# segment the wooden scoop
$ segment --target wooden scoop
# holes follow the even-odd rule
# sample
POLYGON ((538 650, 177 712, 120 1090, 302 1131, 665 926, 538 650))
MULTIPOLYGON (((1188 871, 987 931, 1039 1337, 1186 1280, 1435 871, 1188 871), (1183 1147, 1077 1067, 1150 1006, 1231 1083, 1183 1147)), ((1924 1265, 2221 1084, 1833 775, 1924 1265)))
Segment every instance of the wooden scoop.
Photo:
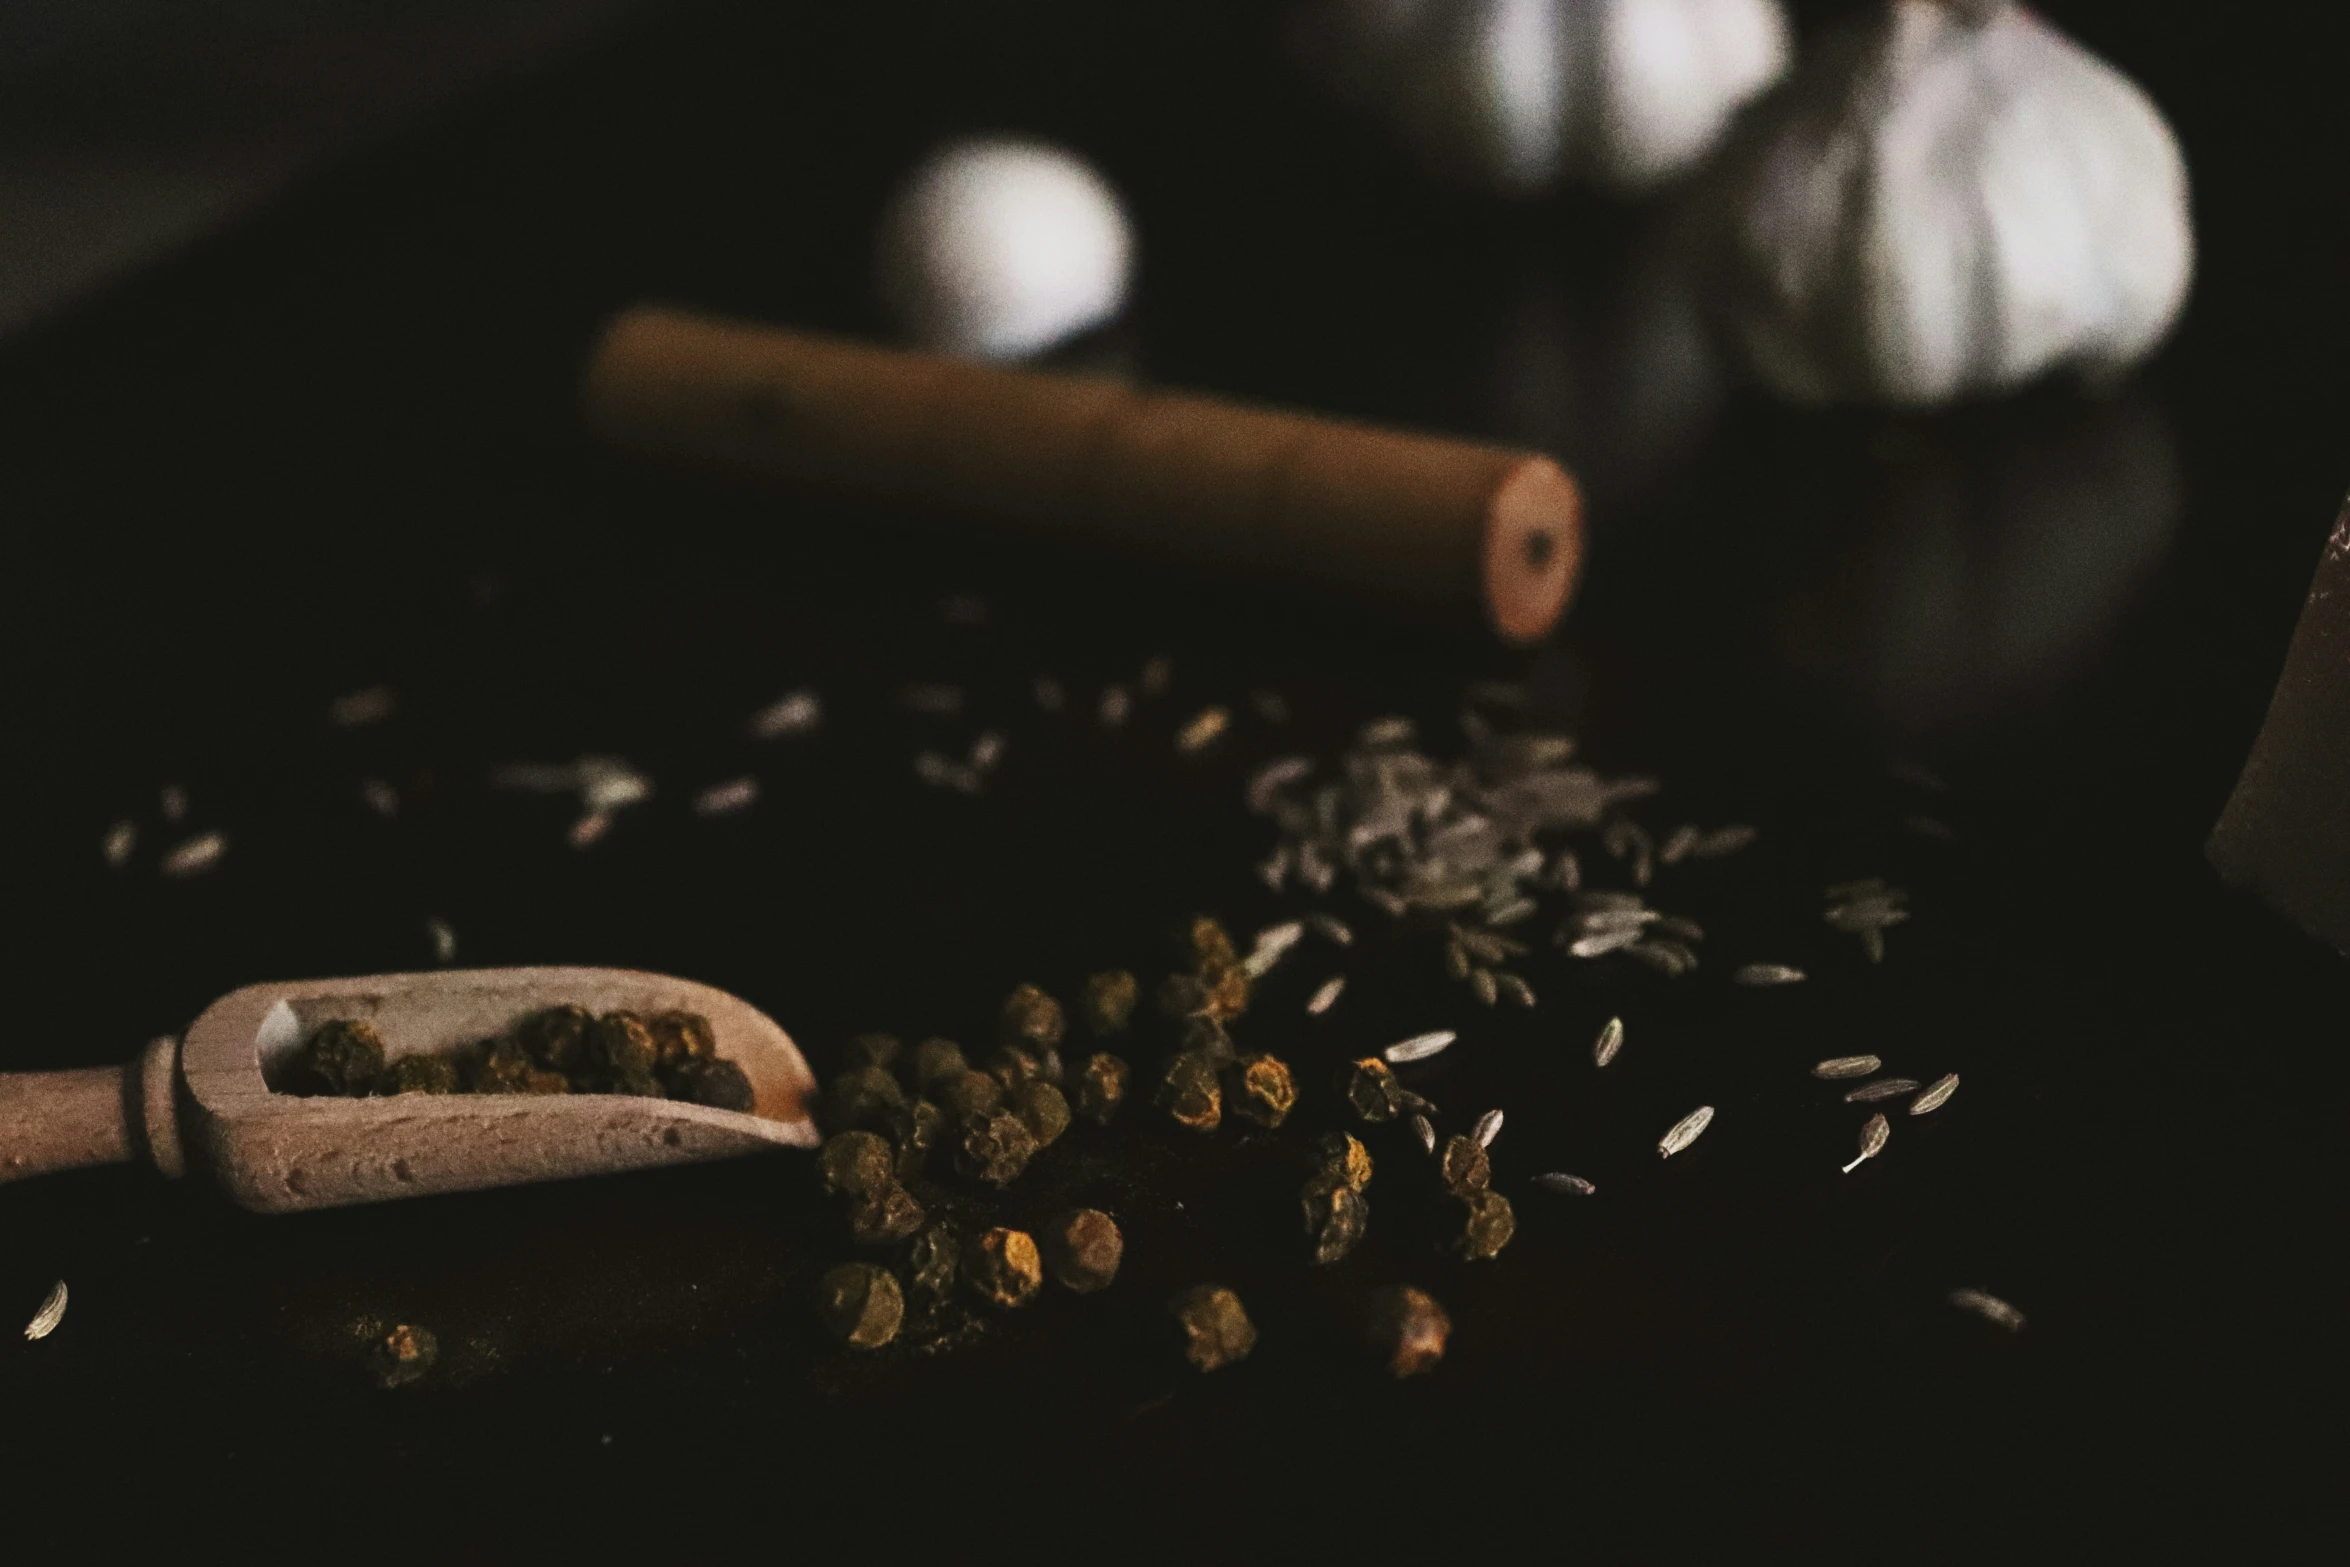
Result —
POLYGON ((179 1041, 158 1038, 130 1066, 0 1075, 0 1180, 144 1158, 167 1176, 206 1175, 249 1210, 285 1212, 715 1159, 780 1147, 814 1147, 813 1075, 791 1039, 766 1015, 729 994, 692 982, 624 969, 541 967, 373 976, 248 986, 213 1002, 179 1041), (524 1014, 565 1002, 597 1011, 691 1011, 709 1020, 719 1056, 740 1066, 754 1087, 754 1112, 740 1113, 675 1101, 620 1095, 408 1095, 360 1099, 296 1096, 271 1089, 319 1024, 336 1019, 365 1019, 378 1029, 389 1057, 442 1052, 503 1032, 524 1014))

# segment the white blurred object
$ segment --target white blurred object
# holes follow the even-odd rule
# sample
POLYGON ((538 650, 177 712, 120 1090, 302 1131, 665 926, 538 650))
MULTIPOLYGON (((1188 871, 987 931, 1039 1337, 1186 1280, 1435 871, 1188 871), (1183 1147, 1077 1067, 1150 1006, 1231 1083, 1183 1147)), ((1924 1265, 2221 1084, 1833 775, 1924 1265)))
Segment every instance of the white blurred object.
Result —
POLYGON ((1686 173, 1708 155, 1734 111, 1784 74, 1791 56, 1790 31, 1779 0, 1326 0, 1312 18, 1306 47, 1342 88, 1390 118, 1417 153, 1441 172, 1510 193, 1535 193, 1566 181, 1584 181, 1631 194, 1651 189, 1686 173))
POLYGON ((1893 0, 1871 20, 1827 42, 1790 85, 1733 137, 1707 204, 1733 340, 1759 379, 1788 400, 1918 405, 2015 388, 2062 364, 2105 378, 2136 362, 2161 341, 2183 304, 2194 264, 2187 177, 2180 149, 2158 110, 2135 84, 2012 0, 1893 0))
POLYGON ((1046 144, 1011 139, 974 139, 947 144, 917 167, 894 197, 882 224, 879 248, 879 280, 882 297, 910 338, 928 347, 992 360, 1029 356, 1116 316, 1126 300, 1133 246, 1127 219, 1107 182, 1080 158, 1046 144))

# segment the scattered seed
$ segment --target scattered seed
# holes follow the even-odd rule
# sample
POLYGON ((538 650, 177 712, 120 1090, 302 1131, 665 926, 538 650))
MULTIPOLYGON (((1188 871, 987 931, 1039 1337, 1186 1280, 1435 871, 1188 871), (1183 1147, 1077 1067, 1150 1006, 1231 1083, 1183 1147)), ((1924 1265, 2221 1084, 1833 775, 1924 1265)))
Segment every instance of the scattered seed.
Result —
POLYGON ((1186 754, 1195 754, 1203 750, 1226 731, 1230 721, 1229 710, 1220 706, 1211 706, 1200 710, 1176 735, 1176 746, 1179 751, 1186 754))
POLYGON ((749 736, 756 740, 773 740, 812 732, 820 724, 822 715, 821 701, 814 691, 803 689, 793 692, 755 713, 747 725, 749 736))
POLYGON ((1851 1090, 1845 1096, 1846 1102, 1855 1103, 1875 1102, 1915 1092, 1920 1086, 1917 1081, 1907 1078, 1894 1077, 1879 1079, 1851 1090))
POLYGON ((1715 1115, 1714 1106, 1700 1106, 1669 1129, 1658 1145, 1659 1156, 1668 1158, 1686 1149, 1707 1129, 1715 1115))
POLYGON ((1850 1173, 1862 1163, 1876 1156, 1885 1146, 1889 1138, 1889 1123, 1882 1113, 1872 1115, 1865 1124, 1860 1135, 1859 1152, 1853 1160, 1842 1167, 1842 1173, 1850 1173))
POLYGON ((1440 1030, 1413 1036, 1386 1047, 1382 1054, 1383 1059, 1390 1064, 1405 1064, 1430 1058, 1452 1045, 1458 1037, 1456 1031, 1440 1030))
POLYGON ((1675 865, 1690 855, 1700 841, 1702 835, 1700 829, 1689 823, 1672 830, 1658 850, 1656 856, 1659 863, 1668 866, 1675 865))
POLYGON ((1495 982, 1501 994, 1519 1007, 1530 1009, 1537 1004, 1536 995, 1529 983, 1516 974, 1503 971, 1495 974, 1495 982))
POLYGON ((1308 917, 1308 925, 1328 941, 1340 947, 1350 946, 1354 939, 1354 934, 1350 927, 1336 917, 1325 913, 1318 913, 1308 917))
POLYGON ((1563 1195, 1588 1196, 1594 1194, 1596 1189, 1593 1183, 1579 1176, 1563 1172, 1550 1172, 1533 1177, 1533 1184, 1544 1190, 1563 1195))
POLYGON ((1538 905, 1532 900, 1521 896, 1503 900, 1488 907, 1484 916, 1487 923, 1493 926, 1508 926, 1530 918, 1538 912, 1538 905))
POLYGON ((1302 921, 1292 920, 1263 929, 1256 934, 1251 951, 1241 965, 1251 979, 1261 978, 1293 947, 1304 937, 1305 927, 1302 921))
POLYGON ((1114 685, 1104 688, 1099 705, 1099 719, 1103 726, 1113 728, 1122 727, 1131 714, 1133 703, 1132 693, 1125 686, 1114 685))
POLYGON ((1560 850, 1551 868, 1551 880, 1559 889, 1572 893, 1580 889, 1582 882, 1580 859, 1570 850, 1560 850))
POLYGON ((360 781, 359 790, 363 802, 378 815, 387 819, 396 818, 400 808, 400 798, 392 785, 378 778, 370 778, 360 781))
POLYGON ((1971 1312, 2011 1332, 2020 1331, 2026 1324, 2025 1315, 2010 1303, 1985 1291, 1971 1288, 1960 1288, 1950 1292, 1947 1299, 1952 1306, 1971 1312))
POLYGON ((432 916, 425 923, 426 931, 436 962, 444 964, 454 961, 457 950, 457 936, 452 926, 444 919, 432 916))
POLYGON ((601 811, 590 811, 577 818, 567 832, 567 842, 575 849, 584 850, 600 840, 608 831, 612 823, 611 815, 601 811))
POLYGON ((1585 959, 1599 957, 1631 947, 1640 941, 1643 928, 1635 924, 1580 937, 1572 941, 1567 950, 1572 957, 1585 959))
POLYGON ((704 816, 724 815, 743 810, 757 801, 760 787, 754 778, 743 777, 707 787, 698 794, 693 803, 694 813, 704 816))
POLYGON ((975 739, 968 756, 968 765, 976 771, 983 773, 993 769, 1001 760, 1006 746, 1005 736, 999 731, 989 730, 983 732, 975 739))
POLYGON ((102 838, 102 855, 107 865, 119 869, 127 863, 136 848, 138 833, 134 823, 127 820, 113 823, 102 838))
POLYGON ((909 711, 932 716, 949 716, 960 712, 964 707, 965 695, 961 687, 946 683, 925 683, 907 687, 901 693, 901 702, 909 711))
POLYGON ((979 774, 971 767, 935 752, 926 751, 916 756, 914 763, 915 772, 921 780, 935 786, 952 788, 967 794, 980 793, 981 781, 979 774))
POLYGON ((60 1279, 55 1285, 37 1312, 23 1330, 26 1341, 38 1341, 46 1338, 60 1325, 66 1313, 69 1293, 66 1283, 60 1279))
POLYGON ((199 834, 184 841, 164 856, 160 868, 164 874, 175 877, 193 876, 213 868, 225 854, 227 847, 226 835, 216 830, 199 834))
POLYGON ((1735 970, 1731 976, 1733 983, 1744 986, 1755 987, 1777 986, 1801 982, 1808 978, 1803 970, 1792 966, 1769 963, 1750 963, 1735 970))
POLYGON ((1499 1107, 1483 1113, 1474 1124, 1471 1135, 1480 1146, 1489 1148, 1501 1132, 1504 1122, 1504 1113, 1499 1107))
POLYGON ((159 800, 161 812, 167 822, 176 824, 185 819, 189 810, 189 796, 185 788, 176 784, 162 786, 159 792, 159 800))
POLYGON ((1625 1039, 1625 1025, 1620 1017, 1611 1017, 1599 1032, 1593 1047, 1593 1058, 1596 1066, 1602 1068, 1611 1063, 1621 1049, 1625 1039))
POLYGON ((1499 992, 1497 980, 1494 971, 1478 966, 1471 971, 1469 983, 1472 994, 1481 1005, 1491 1007, 1497 1004, 1499 992))
POLYGON ((1881 1069, 1882 1061, 1878 1056, 1870 1054, 1824 1059, 1814 1066, 1811 1073, 1816 1079, 1835 1080, 1867 1076, 1881 1069))
POLYGON ((1257 713, 1268 723, 1280 724, 1288 721, 1290 714, 1286 700, 1277 693, 1269 690, 1259 690, 1251 694, 1250 700, 1257 713))
POLYGON ((1917 1096, 1908 1107, 1908 1113, 1914 1116, 1928 1114, 1944 1105, 1957 1091, 1960 1080, 1958 1074, 1952 1073, 1938 1079, 1917 1096))
POLYGON ((1471 959, 1466 947, 1456 938, 1447 943, 1444 958, 1447 977, 1458 982, 1466 982, 1472 967, 1471 959))
POLYGON ((1747 824, 1731 824, 1701 836, 1690 852, 1693 859, 1721 858, 1739 852, 1754 842, 1758 835, 1757 829, 1747 824))
POLYGON ((1249 808, 1254 814, 1266 814, 1272 811, 1283 790, 1307 777, 1313 771, 1314 763, 1308 757, 1293 755, 1280 758, 1261 767, 1251 775, 1244 794, 1249 808))
POLYGON ((1437 1145, 1437 1133, 1432 1123, 1425 1114, 1415 1114, 1411 1119, 1412 1130, 1421 1143, 1425 1151, 1431 1155, 1435 1153, 1437 1145))
POLYGON ((335 699, 329 706, 329 720, 338 727, 351 728, 379 722, 391 715, 396 705, 395 695, 390 687, 379 685, 350 693, 335 699))
POLYGON ((1049 676, 1038 676, 1032 683, 1033 698, 1040 710, 1051 713, 1059 713, 1065 709, 1067 698, 1066 689, 1059 679, 1049 676))
POLYGON ((1173 669, 1172 658, 1163 654, 1150 657, 1141 668, 1139 679, 1140 690, 1146 695, 1155 696, 1164 694, 1171 684, 1173 669))
POLYGON ((1365 749, 1392 748, 1410 746, 1416 740, 1416 726, 1409 717, 1387 716, 1372 721, 1364 725, 1358 733, 1358 744, 1365 749))
POLYGON ((1345 976, 1334 976, 1317 989, 1307 1002, 1305 1009, 1309 1015, 1319 1016, 1327 1012, 1335 1003, 1343 992, 1346 982, 1345 976))

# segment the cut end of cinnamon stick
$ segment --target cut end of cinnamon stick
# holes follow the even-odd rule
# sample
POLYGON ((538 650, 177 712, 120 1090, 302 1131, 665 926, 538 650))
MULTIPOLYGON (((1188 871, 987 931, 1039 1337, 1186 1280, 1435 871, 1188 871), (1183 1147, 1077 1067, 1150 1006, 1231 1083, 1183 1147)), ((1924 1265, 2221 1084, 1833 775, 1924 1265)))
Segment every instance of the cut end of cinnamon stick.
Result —
POLYGON ((1555 462, 1535 455, 1511 472, 1494 494, 1490 505, 1483 565, 1484 598, 1491 627, 1506 642, 1521 646, 1541 640, 1556 626, 1574 590, 1583 553, 1581 499, 1575 484, 1555 462))

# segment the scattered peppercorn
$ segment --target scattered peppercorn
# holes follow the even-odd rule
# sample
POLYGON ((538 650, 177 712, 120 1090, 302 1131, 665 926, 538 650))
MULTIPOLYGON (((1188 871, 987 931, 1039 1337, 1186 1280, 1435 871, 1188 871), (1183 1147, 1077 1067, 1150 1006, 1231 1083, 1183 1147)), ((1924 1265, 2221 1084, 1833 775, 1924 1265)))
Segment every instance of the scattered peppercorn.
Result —
POLYGON ((871 1032, 856 1036, 849 1043, 848 1054, 852 1064, 890 1069, 896 1065, 903 1051, 902 1041, 895 1035, 879 1032, 871 1032))
POLYGON ((935 1099, 937 1087, 968 1070, 968 1063, 960 1047, 952 1041, 934 1037, 923 1040, 914 1049, 911 1064, 911 1074, 918 1092, 935 1099))
POLYGON ((887 1140, 870 1131, 853 1130, 834 1134, 818 1148, 816 1163, 820 1183, 827 1193, 862 1201, 886 1190, 895 1183, 892 1152, 887 1140))
POLYGON ((1294 1079, 1286 1063, 1268 1054, 1258 1054, 1241 1059, 1229 1071, 1229 1090, 1226 1097, 1235 1115, 1269 1129, 1280 1126, 1295 1106, 1297 1095, 1294 1079))
POLYGON ((438 1350, 437 1337, 425 1328, 402 1324, 392 1328, 372 1345, 370 1351, 371 1369, 379 1386, 388 1389, 413 1383, 424 1377, 436 1362, 438 1350))
POLYGON ((1219 1069, 1239 1059, 1239 1052, 1226 1029, 1215 1019, 1204 1015, 1190 1019, 1181 1028, 1177 1050, 1203 1054, 1219 1069))
POLYGON ((1403 1089, 1386 1062, 1375 1056, 1350 1063, 1341 1086, 1342 1095, 1356 1116, 1368 1124, 1381 1124, 1394 1120, 1404 1109, 1403 1089))
POLYGON ((1486 1149, 1472 1137, 1456 1134, 1445 1141, 1439 1157, 1439 1173, 1444 1186, 1455 1196, 1465 1199, 1490 1185, 1490 1160, 1486 1149))
POLYGON ((1113 1282, 1122 1260, 1123 1238, 1112 1216, 1096 1209, 1082 1208, 1062 1214, 1050 1222, 1043 1231, 1042 1246, 1045 1261, 1055 1281, 1077 1293, 1095 1293, 1113 1282))
POLYGON ((1422 1291, 1409 1286, 1390 1286, 1374 1292, 1367 1304, 1364 1321, 1364 1341, 1386 1369, 1398 1379, 1434 1369, 1444 1355, 1452 1325, 1448 1315, 1439 1303, 1422 1291))
POLYGON ((852 1240, 860 1246, 881 1246, 908 1238, 922 1228, 928 1216, 919 1202, 901 1186, 893 1182, 885 1188, 870 1194, 851 1209, 850 1224, 852 1240))
POLYGON ((1213 1060, 1198 1052, 1184 1052, 1171 1057, 1163 1068, 1156 1093, 1156 1103, 1179 1125, 1198 1132, 1212 1132, 1221 1123, 1222 1097, 1213 1060))
POLYGON ((1368 1203, 1361 1191, 1349 1182, 1342 1168, 1330 1167, 1309 1178, 1300 1192, 1305 1231, 1311 1242, 1311 1262, 1324 1266, 1342 1259, 1360 1241, 1368 1225, 1368 1203))
POLYGON ((946 1112, 928 1100, 918 1099, 891 1112, 888 1121, 889 1135, 896 1148, 896 1171, 900 1181, 911 1180, 925 1168, 931 1151, 944 1136, 949 1123, 946 1112))
POLYGON ((587 1036, 587 1064, 590 1069, 612 1083, 634 1081, 651 1075, 660 1055, 651 1029, 644 1019, 627 1011, 614 1011, 596 1019, 587 1036))
POLYGON ((457 1060, 445 1055, 420 1053, 401 1057, 392 1063, 387 1082, 387 1091, 393 1094, 419 1093, 436 1094, 456 1094, 462 1087, 457 1060))
POLYGON ((1238 1296, 1226 1287, 1202 1284, 1179 1293, 1169 1305, 1180 1331, 1183 1352, 1192 1367, 1208 1373, 1246 1358, 1255 1346, 1257 1334, 1238 1296))
POLYGON ((358 1019, 334 1019, 323 1024, 310 1036, 306 1056, 308 1073, 328 1096, 361 1097, 373 1092, 385 1069, 385 1049, 380 1036, 372 1024, 358 1019))
POLYGON ((1042 1080, 1044 1076, 1041 1058, 1029 1050, 1015 1046, 1006 1046, 993 1053, 988 1059, 985 1071, 1008 1090, 1030 1081, 1042 1080))
POLYGON ((1507 1198, 1489 1189, 1479 1189, 1459 1198, 1460 1230, 1451 1243, 1451 1251, 1470 1260, 1490 1259, 1505 1247, 1514 1234, 1514 1212, 1507 1198))
POLYGON ((1202 971, 1201 978, 1206 982, 1208 1010, 1212 1016, 1227 1020, 1237 1017, 1246 1011, 1250 997, 1250 982, 1246 971, 1237 964, 1202 971))
POLYGON ((1193 918, 1179 934, 1176 946, 1177 961, 1185 967, 1198 972, 1237 965, 1238 955, 1230 935, 1220 923, 1210 916, 1202 915, 1193 918))
POLYGON ((1001 1111, 965 1118, 959 1125, 955 1153, 956 1168, 967 1178, 997 1187, 1007 1186, 1022 1174, 1037 1150, 1036 1140, 1024 1122, 1011 1113, 1001 1111))
POLYGON ((1360 1191, 1371 1182, 1373 1174, 1372 1160, 1364 1144, 1350 1134, 1335 1131, 1324 1134, 1318 1141, 1317 1148, 1322 1170, 1339 1172, 1349 1185, 1360 1191))
POLYGON ((835 1131, 862 1128, 876 1128, 886 1124, 889 1112, 903 1105, 905 1096, 899 1084, 886 1070, 876 1067, 858 1067, 837 1075, 832 1081, 826 1098, 825 1125, 835 1131))
POLYGON ((1094 974, 1086 980, 1081 994, 1080 1011, 1087 1028, 1095 1037, 1104 1039, 1123 1033, 1129 1026, 1139 998, 1139 986, 1133 974, 1122 969, 1094 974))
POLYGON ((958 1275, 959 1243, 952 1226, 936 1222, 915 1235, 908 1245, 909 1276, 916 1298, 930 1305, 942 1303, 951 1294, 958 1275))
POLYGON ((848 1346, 869 1349, 887 1344, 896 1336, 903 1317, 903 1298, 896 1279, 885 1269, 871 1263, 853 1262, 839 1265, 825 1272, 817 1282, 815 1302, 820 1319, 832 1336, 848 1346))
POLYGON ((1061 1091, 1049 1082, 1033 1081, 1021 1085, 1007 1095, 1007 1108, 1027 1126, 1039 1148, 1049 1146, 1066 1131, 1071 1121, 1070 1105, 1061 1091))
POLYGON ((935 1085, 931 1094, 946 1113, 955 1120, 992 1114, 1003 1106, 1003 1086, 987 1073, 966 1070, 935 1085))
POLYGON ((1065 1022, 1062 1008, 1050 994, 1033 984, 1023 984, 1012 991, 1002 1006, 999 1022, 999 1036, 1002 1043, 1041 1051, 1056 1048, 1064 1036, 1065 1022))
POLYGON ((1186 973, 1169 974, 1160 984, 1156 997, 1159 1010, 1164 1017, 1177 1022, 1208 1013, 1211 1006, 1209 986, 1197 976, 1186 973))
POLYGON ((1041 1255, 1034 1239, 1024 1231, 996 1226, 974 1236, 964 1249, 960 1267, 964 1278, 980 1298, 1002 1309, 1013 1309, 1028 1303, 1040 1289, 1043 1275, 1041 1255))
POLYGON ((1099 1052, 1089 1057, 1079 1068, 1074 1080, 1072 1099, 1075 1112, 1098 1125, 1107 1126, 1116 1115, 1127 1095, 1131 1074, 1127 1062, 1114 1054, 1099 1052))

